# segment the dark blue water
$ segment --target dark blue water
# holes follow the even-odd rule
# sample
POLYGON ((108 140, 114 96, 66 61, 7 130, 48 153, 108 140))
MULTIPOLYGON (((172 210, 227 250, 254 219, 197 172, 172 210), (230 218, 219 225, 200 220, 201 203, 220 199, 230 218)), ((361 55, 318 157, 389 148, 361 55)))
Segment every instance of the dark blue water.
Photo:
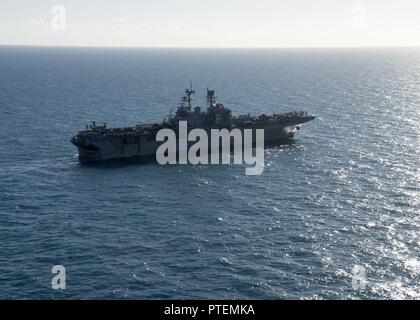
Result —
POLYGON ((0 298, 36 299, 81 298, 130 299, 169 298, 334 298, 420 298, 420 209, 419 141, 420 127, 420 49, 224 50, 179 50, 19 48, 1 47, 0 55, 0 298), (305 110, 319 117, 299 131, 295 144, 266 150, 266 171, 260 176, 246 176, 242 166, 162 166, 155 164, 141 164, 83 167, 78 164, 76 150, 68 140, 90 120, 105 121, 114 126, 161 120, 174 107, 191 78, 197 90, 196 103, 204 103, 205 87, 213 87, 222 101, 237 114, 305 110), (62 291, 51 290, 51 267, 58 264, 67 267, 67 289, 62 291), (351 284, 354 264, 366 268, 368 282, 365 290, 354 291, 351 284))

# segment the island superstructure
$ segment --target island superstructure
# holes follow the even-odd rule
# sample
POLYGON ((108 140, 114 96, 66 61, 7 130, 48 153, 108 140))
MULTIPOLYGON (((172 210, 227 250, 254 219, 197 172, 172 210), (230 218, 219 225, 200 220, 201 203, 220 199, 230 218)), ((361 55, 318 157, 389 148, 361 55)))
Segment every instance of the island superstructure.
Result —
POLYGON ((158 148, 164 142, 156 141, 156 135, 160 129, 170 129, 177 130, 180 121, 187 121, 189 130, 199 128, 208 131, 212 129, 254 129, 264 129, 264 144, 272 144, 291 139, 303 124, 316 118, 303 111, 298 111, 267 115, 263 114, 258 116, 245 115, 233 116, 231 110, 220 103, 216 102, 215 91, 207 89, 207 109, 192 106, 192 96, 195 92, 191 85, 186 91, 174 115, 169 116, 160 123, 139 124, 131 127, 115 128, 108 127, 106 124, 98 125, 94 122, 86 126, 86 130, 78 132, 70 141, 78 148, 78 158, 81 163, 90 163, 109 160, 133 158, 147 158, 154 157, 158 148))

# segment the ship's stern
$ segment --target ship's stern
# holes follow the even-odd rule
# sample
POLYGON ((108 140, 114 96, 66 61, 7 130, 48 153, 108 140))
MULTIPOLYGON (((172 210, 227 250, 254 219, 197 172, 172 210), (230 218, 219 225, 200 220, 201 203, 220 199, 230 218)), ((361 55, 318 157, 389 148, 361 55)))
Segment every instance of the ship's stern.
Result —
POLYGON ((86 144, 83 139, 82 139, 77 135, 71 139, 71 143, 77 147, 78 151, 78 156, 79 162, 83 164, 87 164, 102 161, 101 156, 99 148, 95 145, 91 144, 86 144))

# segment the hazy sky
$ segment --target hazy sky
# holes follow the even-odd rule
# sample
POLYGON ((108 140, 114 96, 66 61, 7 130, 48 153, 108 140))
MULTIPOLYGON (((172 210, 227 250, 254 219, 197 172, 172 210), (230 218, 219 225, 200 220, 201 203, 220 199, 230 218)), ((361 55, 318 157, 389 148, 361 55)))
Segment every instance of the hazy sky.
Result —
POLYGON ((420 45, 420 0, 224 0, 120 0, 116 1, 108 0, 0 0, 0 44, 49 45, 112 46, 163 47, 297 47, 340 46, 405 46, 420 45))

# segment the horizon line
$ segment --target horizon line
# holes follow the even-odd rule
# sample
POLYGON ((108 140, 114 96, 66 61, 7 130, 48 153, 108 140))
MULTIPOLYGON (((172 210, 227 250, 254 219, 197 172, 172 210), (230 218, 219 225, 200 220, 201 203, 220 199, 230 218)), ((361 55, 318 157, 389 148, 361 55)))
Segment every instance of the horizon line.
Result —
POLYGON ((389 46, 385 45, 359 46, 336 46, 332 45, 312 46, 266 46, 251 47, 245 46, 229 47, 215 46, 211 47, 203 46, 137 46, 117 46, 97 45, 99 46, 91 45, 55 45, 33 44, 16 44, 0 43, 0 47, 21 47, 44 48, 93 48, 104 49, 212 49, 216 50, 221 49, 249 49, 253 50, 258 49, 268 49, 266 50, 275 49, 376 49, 374 48, 382 49, 413 48, 420 48, 420 45, 393 45, 389 46))

